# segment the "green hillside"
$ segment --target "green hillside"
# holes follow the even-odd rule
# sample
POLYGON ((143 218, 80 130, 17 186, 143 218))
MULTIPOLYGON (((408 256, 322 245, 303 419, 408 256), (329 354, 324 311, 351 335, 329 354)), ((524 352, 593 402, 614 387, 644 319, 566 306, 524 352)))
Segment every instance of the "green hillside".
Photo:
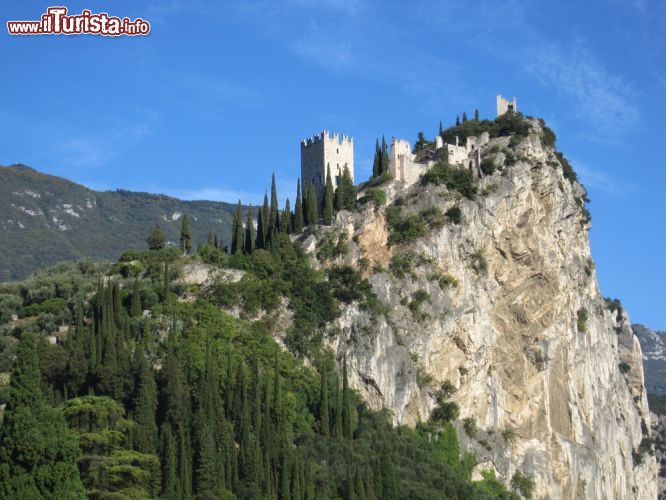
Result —
POLYGON ((168 196, 119 190, 106 192, 95 191, 62 178, 44 174, 26 166, 0 167, 0 281, 19 279, 38 269, 61 261, 89 257, 95 259, 117 259, 122 252, 129 248, 145 249, 145 237, 156 223, 160 223, 171 242, 177 242, 183 213, 188 214, 192 228, 194 243, 204 242, 209 231, 215 231, 224 242, 229 242, 234 205, 227 203, 207 201, 184 201, 168 196))

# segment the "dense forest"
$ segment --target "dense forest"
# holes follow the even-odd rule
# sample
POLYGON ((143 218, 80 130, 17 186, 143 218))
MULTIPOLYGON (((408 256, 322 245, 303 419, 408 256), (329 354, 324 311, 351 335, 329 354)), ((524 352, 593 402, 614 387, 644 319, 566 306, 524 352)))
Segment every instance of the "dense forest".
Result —
POLYGON ((2 497, 9 498, 227 498, 508 498, 512 495, 490 475, 474 485, 470 480, 474 457, 461 454, 455 430, 447 420, 457 416, 455 405, 446 402, 446 390, 441 396, 443 410, 431 421, 412 429, 391 427, 388 415, 370 411, 347 385, 345 360, 335 360, 322 346, 323 325, 339 313, 339 287, 330 286, 326 275, 314 270, 286 237, 273 252, 258 250, 249 255, 230 256, 206 245, 199 252, 218 266, 245 270, 242 281, 216 285, 204 294, 186 287, 176 279, 181 264, 203 257, 183 257, 172 248, 129 253, 112 267, 86 263, 64 264, 19 283, 1 285, 0 295, 6 304, 14 296, 19 319, 3 318, 2 366, 6 368, 15 356, 10 385, 1 396, 7 405, 0 434, 0 469, 2 497), (278 296, 287 296, 295 318, 287 337, 291 350, 281 349, 269 333, 270 324, 231 317, 221 308, 235 299, 245 312, 279 309, 278 296), (53 344, 44 333, 63 332, 53 344))

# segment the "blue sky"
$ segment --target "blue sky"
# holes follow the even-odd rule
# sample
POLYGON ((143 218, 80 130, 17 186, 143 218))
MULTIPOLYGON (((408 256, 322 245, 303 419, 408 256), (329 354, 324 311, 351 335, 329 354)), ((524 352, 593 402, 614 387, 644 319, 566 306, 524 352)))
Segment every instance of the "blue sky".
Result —
MULTIPOLYGON (((281 197, 292 196, 299 171, 299 140, 322 129, 350 133, 355 139, 357 180, 369 176, 375 139, 382 135, 414 139, 419 130, 434 137, 440 120, 449 126, 462 111, 493 118, 496 93, 517 97, 520 111, 545 118, 558 135, 558 147, 569 157, 589 191, 593 218, 592 247, 603 294, 621 299, 635 321, 666 330, 664 202, 666 169, 663 141, 666 108, 666 0, 559 1, 460 1, 288 0, 228 2, 195 0, 66 2, 71 13, 84 9, 151 21, 152 33, 146 37, 45 36, 24 38, 0 34, 0 164, 25 163, 43 171, 71 179, 97 189, 123 188, 166 193, 189 199, 210 199, 258 203, 275 170, 281 197)), ((2 26, 9 19, 38 19, 51 3, 10 0, 2 2, 2 26)))

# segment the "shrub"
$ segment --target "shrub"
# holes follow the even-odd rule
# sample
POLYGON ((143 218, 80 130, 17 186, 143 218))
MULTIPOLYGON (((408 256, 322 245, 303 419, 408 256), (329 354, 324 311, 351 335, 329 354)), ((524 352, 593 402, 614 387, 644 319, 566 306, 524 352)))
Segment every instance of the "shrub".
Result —
POLYGON ((511 166, 515 164, 516 162, 516 158, 513 152, 507 149, 504 149, 503 151, 505 159, 504 160, 504 165, 507 166, 511 166))
POLYGON ((429 227, 437 229, 443 226, 445 222, 444 214, 442 212, 438 207, 431 207, 422 211, 418 213, 423 219, 429 227))
POLYGON ((486 157, 481 161, 480 166, 481 171, 486 175, 491 175, 496 169, 494 159, 494 157, 486 157))
POLYGON ((477 428, 476 422, 474 418, 470 417, 463 419, 463 427, 466 434, 471 438, 475 437, 476 434, 478 429, 477 428))
POLYGON ((412 269, 413 265, 412 256, 409 254, 401 254, 403 255, 395 254, 391 259, 389 266, 390 271, 397 277, 401 279, 405 277, 406 274, 412 274, 412 269))
POLYGON ((465 197, 471 199, 476 194, 477 190, 472 172, 466 169, 452 168, 443 162, 439 162, 426 172, 423 178, 425 184, 445 185, 449 190, 456 191, 465 197))
POLYGON ((508 443, 513 444, 516 440, 517 438, 517 434, 514 428, 507 428, 503 430, 501 434, 504 440, 508 443))
POLYGON ((371 188, 366 191, 366 198, 373 201, 377 205, 382 205, 386 204, 387 198, 386 192, 384 190, 377 188, 371 188))
POLYGON ((474 271, 480 274, 483 274, 487 272, 488 266, 487 259, 480 250, 475 252, 475 253, 471 255, 471 266, 474 271))
POLYGON ((534 481, 525 476, 522 472, 517 470, 514 474, 511 480, 510 484, 513 490, 517 491, 526 498, 529 499, 531 498, 534 491, 535 486, 534 481))
POLYGON ((24 317, 37 316, 41 314, 47 314, 58 315, 66 309, 66 303, 64 299, 60 298, 50 298, 38 304, 32 304, 22 308, 19 312, 19 317, 24 317))
POLYGON ((627 374, 630 370, 631 368, 629 364, 624 361, 618 364, 619 369, 622 374, 627 374))
POLYGON ((409 310, 411 311, 412 315, 418 319, 422 319, 417 317, 420 310, 422 303, 430 299, 430 294, 423 289, 418 290, 412 295, 411 300, 408 305, 409 310))
POLYGON ((586 308, 579 308, 577 315, 577 326, 578 332, 583 333, 587 332, 587 322, 589 314, 586 308))
POLYGON ((546 125, 544 119, 539 119, 541 126, 542 130, 541 139, 542 145, 554 148, 556 143, 556 136, 554 132, 546 125))
POLYGON ((445 213, 445 214, 453 224, 459 225, 461 222, 462 218, 462 214, 460 208, 457 206, 456 206, 449 208, 445 213))
POLYGON ((389 244, 397 244, 409 242, 425 235, 425 224, 419 215, 412 215, 404 218, 400 217, 400 211, 399 207, 388 207, 393 210, 387 209, 387 220, 390 229, 389 240, 389 244))
POLYGON ((443 289, 449 286, 458 287, 460 282, 454 277, 448 274, 437 272, 436 273, 432 273, 429 277, 430 280, 437 281, 441 289, 443 289))
POLYGON ((330 260, 347 252, 347 246, 346 242, 343 238, 339 238, 336 240, 335 236, 329 233, 325 238, 318 242, 317 249, 317 257, 321 260, 330 260))
POLYGON ((563 176, 568 180, 573 183, 578 181, 577 175, 566 157, 560 151, 555 151, 555 154, 559 161, 562 168, 563 176))
POLYGON ((486 196, 495 192, 499 189, 498 188, 497 184, 493 183, 491 183, 486 186, 481 193, 482 196, 486 196))

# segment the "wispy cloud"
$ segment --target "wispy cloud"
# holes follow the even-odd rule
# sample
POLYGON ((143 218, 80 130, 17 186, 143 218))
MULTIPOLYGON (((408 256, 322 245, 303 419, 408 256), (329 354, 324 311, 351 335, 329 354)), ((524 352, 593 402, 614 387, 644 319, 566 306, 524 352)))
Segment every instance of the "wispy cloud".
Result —
POLYGON ((65 136, 61 138, 52 145, 59 164, 66 170, 70 171, 85 168, 96 168, 107 164, 129 148, 151 134, 152 130, 150 125, 146 123, 131 123, 109 130, 92 134, 65 136))
POLYGON ((568 46, 545 42, 526 49, 523 69, 540 83, 574 100, 572 108, 579 119, 587 120, 593 125, 596 138, 603 140, 614 140, 637 124, 641 115, 635 101, 635 93, 629 84, 620 77, 612 74, 599 63, 591 52, 580 41, 568 46))
POLYGON ((620 195, 626 192, 634 189, 634 185, 626 182, 617 180, 612 177, 605 171, 592 167, 587 164, 576 159, 572 159, 572 164, 575 170, 578 174, 583 184, 588 188, 612 195, 620 195))
POLYGON ((244 204, 250 204, 257 205, 263 202, 263 192, 237 190, 235 189, 210 187, 183 189, 175 188, 153 187, 150 192, 164 194, 185 200, 198 200, 221 201, 235 203, 239 200, 244 204))

